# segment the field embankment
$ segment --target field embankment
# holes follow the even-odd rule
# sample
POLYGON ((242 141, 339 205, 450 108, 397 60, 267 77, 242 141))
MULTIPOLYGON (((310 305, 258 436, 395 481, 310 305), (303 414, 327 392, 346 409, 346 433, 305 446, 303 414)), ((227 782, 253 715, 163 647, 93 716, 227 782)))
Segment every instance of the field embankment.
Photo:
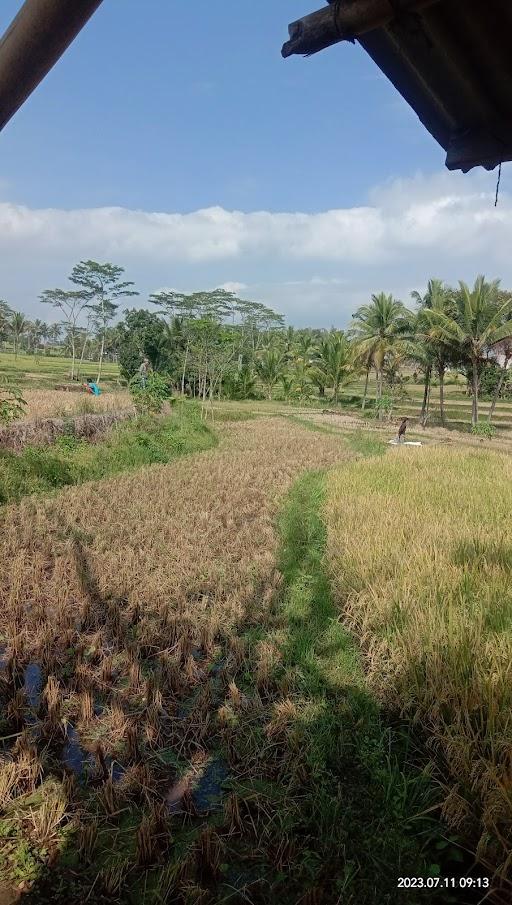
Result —
POLYGON ((328 528, 328 554, 335 595, 344 620, 361 641, 366 654, 368 682, 383 704, 414 721, 424 732, 444 790, 443 817, 456 832, 473 841, 479 859, 510 878, 512 838, 512 522, 512 458, 495 452, 443 449, 397 450, 382 459, 354 463, 330 476, 325 510, 328 528))
MULTIPOLYGON (((151 464, 168 462, 180 455, 206 449, 215 444, 215 437, 199 416, 194 407, 184 406, 176 409, 171 416, 130 420, 123 416, 121 424, 112 423, 111 415, 82 417, 82 427, 87 439, 76 435, 76 420, 71 424, 59 423, 60 434, 51 446, 25 446, 19 453, 0 448, 0 504, 16 501, 27 495, 52 492, 64 486, 81 484, 87 481, 96 480, 151 464), (103 419, 103 427, 110 426, 110 431, 102 438, 94 418, 103 419), (89 443, 91 430, 94 434, 95 443, 89 443)), ((21 436, 26 438, 24 426, 20 425, 21 436)), ((18 430, 15 425, 6 430, 18 430)))
POLYGON ((119 410, 113 410, 103 413, 78 415, 64 418, 39 418, 33 421, 25 420, 13 423, 0 429, 0 450, 7 450, 18 451, 29 445, 42 446, 54 444, 59 438, 68 437, 91 441, 96 440, 109 431, 113 426, 134 416, 135 408, 119 410))

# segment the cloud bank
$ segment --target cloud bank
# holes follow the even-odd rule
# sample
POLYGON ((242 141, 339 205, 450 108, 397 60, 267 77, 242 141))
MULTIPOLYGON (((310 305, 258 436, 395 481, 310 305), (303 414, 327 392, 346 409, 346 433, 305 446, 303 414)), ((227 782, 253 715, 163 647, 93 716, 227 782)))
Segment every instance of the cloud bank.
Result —
POLYGON ((48 209, 38 210, 10 201, 0 202, 0 254, 3 266, 0 296, 29 313, 42 315, 36 299, 41 290, 51 285, 63 285, 73 263, 85 257, 122 263, 130 279, 135 279, 143 297, 162 284, 190 290, 223 285, 282 310, 291 323, 342 324, 371 292, 385 289, 406 297, 412 288, 424 286, 428 278, 435 275, 454 282, 459 276, 471 281, 478 271, 503 278, 504 283, 512 284, 512 266, 509 249, 512 232, 512 199, 503 191, 498 208, 494 209, 494 176, 487 174, 441 174, 394 181, 371 192, 366 205, 314 213, 257 211, 245 213, 216 207, 187 213, 144 212, 116 207, 78 210, 48 209))

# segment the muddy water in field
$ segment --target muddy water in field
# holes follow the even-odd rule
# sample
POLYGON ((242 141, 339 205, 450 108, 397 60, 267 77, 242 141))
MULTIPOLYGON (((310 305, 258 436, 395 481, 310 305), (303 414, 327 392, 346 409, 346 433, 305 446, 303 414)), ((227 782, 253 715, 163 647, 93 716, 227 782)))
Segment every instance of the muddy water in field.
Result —
POLYGON ((229 776, 227 765, 219 757, 209 761, 198 770, 191 770, 173 784, 166 796, 166 802, 171 813, 179 813, 183 808, 183 799, 186 793, 190 792, 193 803, 199 813, 204 813, 220 809, 223 792, 222 786, 229 776))
POLYGON ((41 667, 36 663, 30 663, 26 668, 24 674, 24 688, 27 700, 29 705, 33 710, 37 710, 39 706, 43 682, 43 677, 41 667))
MULTIPOLYGON (((74 773, 81 782, 86 782, 88 774, 94 769, 96 762, 94 755, 81 746, 78 734, 75 728, 69 723, 66 732, 66 741, 63 748, 62 755, 62 759, 65 766, 74 773)), ((118 782, 123 777, 125 770, 121 765, 108 756, 105 756, 105 763, 114 782, 118 782)))

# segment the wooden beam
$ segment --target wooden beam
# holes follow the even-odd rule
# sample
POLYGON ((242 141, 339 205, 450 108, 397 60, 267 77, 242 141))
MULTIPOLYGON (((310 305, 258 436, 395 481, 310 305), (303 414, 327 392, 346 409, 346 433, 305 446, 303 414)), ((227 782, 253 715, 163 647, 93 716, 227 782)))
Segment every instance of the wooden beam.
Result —
POLYGON ((387 25, 401 14, 417 11, 432 5, 441 0, 352 0, 352 2, 332 2, 327 6, 290 24, 288 29, 290 40, 283 45, 282 56, 286 58, 295 54, 311 55, 343 40, 353 40, 359 36, 373 30, 387 25))
POLYGON ((0 130, 2 129, 51 69, 99 6, 103 0, 26 0, 16 17, 0 40, 0 130))

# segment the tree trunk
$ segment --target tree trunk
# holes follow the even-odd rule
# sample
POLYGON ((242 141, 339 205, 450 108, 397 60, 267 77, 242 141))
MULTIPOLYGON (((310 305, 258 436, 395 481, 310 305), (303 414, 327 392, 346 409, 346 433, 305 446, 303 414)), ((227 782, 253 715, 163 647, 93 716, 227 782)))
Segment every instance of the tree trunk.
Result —
POLYGON ((75 362, 76 356, 75 341, 75 337, 73 333, 71 342, 72 350, 72 357, 71 376, 71 380, 73 380, 75 376, 75 362))
POLYGON ((490 425, 495 409, 496 405, 500 396, 507 372, 510 359, 511 358, 506 355, 500 378, 492 398, 491 405, 488 416, 488 422, 490 425))
POLYGON ((476 426, 478 422, 478 407, 479 385, 478 362, 477 358, 473 358, 472 363, 472 426, 476 426))
POLYGON ((181 386, 181 390, 183 396, 185 391, 184 389, 185 383, 186 367, 187 363, 189 348, 190 340, 187 340, 187 343, 185 353, 184 363, 182 375, 181 386))
MULTIPOLYGON (((382 398, 383 380, 383 368, 377 370, 377 399, 379 402, 382 398)), ((380 406, 378 409, 378 420, 382 420, 382 416, 383 414, 380 406)))
POLYGON ((431 366, 428 366, 425 371, 424 389, 424 393, 421 412, 420 417, 420 421, 423 427, 425 428, 428 405, 430 390, 431 370, 431 366))
POLYGON ((444 391, 444 387, 445 367, 441 365, 438 369, 439 377, 439 391, 440 413, 441 424, 444 426, 445 422, 444 391))
POLYGON ((85 352, 89 339, 88 333, 86 333, 83 344, 79 363, 77 369, 77 377, 79 378, 81 374, 83 364, 85 356, 85 352))
POLYGON ((368 366, 366 370, 366 376, 364 392, 362 404, 362 410, 364 413, 367 399, 368 386, 370 370, 370 366, 368 366))
POLYGON ((100 350, 97 383, 99 384, 101 380, 102 366, 103 358, 104 354, 105 338, 105 331, 102 335, 102 340, 100 350))

